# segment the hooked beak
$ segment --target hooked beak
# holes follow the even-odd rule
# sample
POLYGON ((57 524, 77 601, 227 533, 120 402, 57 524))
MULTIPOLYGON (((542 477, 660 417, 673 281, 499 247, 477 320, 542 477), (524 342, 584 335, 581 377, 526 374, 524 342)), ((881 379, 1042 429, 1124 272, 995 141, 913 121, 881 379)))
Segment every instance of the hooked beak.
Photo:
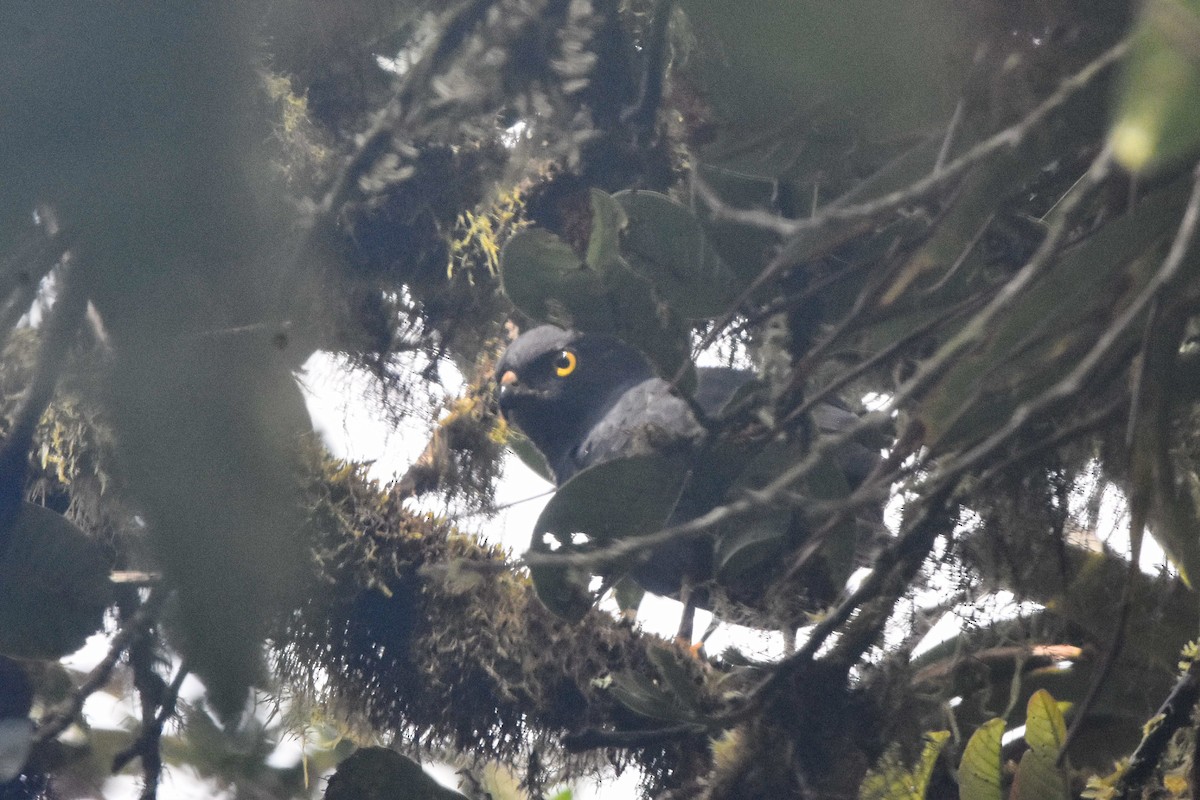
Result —
POLYGON ((499 388, 499 410, 501 417, 507 420, 508 416, 505 412, 506 398, 510 398, 513 391, 519 381, 517 374, 512 370, 507 370, 502 374, 498 380, 499 388))

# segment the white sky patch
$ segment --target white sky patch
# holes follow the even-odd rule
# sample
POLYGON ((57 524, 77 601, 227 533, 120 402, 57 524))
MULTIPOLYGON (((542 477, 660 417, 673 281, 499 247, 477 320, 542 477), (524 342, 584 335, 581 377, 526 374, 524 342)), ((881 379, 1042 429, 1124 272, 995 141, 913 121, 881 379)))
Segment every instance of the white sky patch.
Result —
POLYGON ((159 789, 159 795, 174 800, 234 800, 237 795, 232 789, 222 789, 217 782, 202 776, 193 768, 183 765, 164 765, 163 777, 159 789))
MULTIPOLYGON (((403 473, 425 447, 432 431, 430 420, 422 413, 406 414, 396 426, 378 411, 378 388, 374 377, 360 371, 349 369, 339 357, 319 351, 308 359, 297 377, 315 430, 335 457, 358 462, 370 462, 369 475, 385 483, 403 473)), ((450 364, 438 364, 448 391, 456 391, 462 384, 461 377, 450 364)), ((433 385, 425 396, 412 398, 413 407, 432 407, 444 394, 440 386, 433 385)))
POLYGON ((1026 725, 1021 725, 1008 731, 1007 731, 1002 735, 1001 740, 1002 746, 1006 746, 1017 740, 1022 738, 1024 736, 1026 729, 1026 725))
POLYGON ((404 48, 396 56, 375 55, 376 61, 380 68, 399 77, 405 75, 424 55, 436 38, 438 31, 438 16, 431 13, 423 16, 404 48))
POLYGON ((530 134, 528 132, 529 128, 528 123, 524 120, 519 120, 507 128, 500 135, 500 141, 503 146, 508 149, 513 149, 524 139, 530 134))
POLYGON ((989 624, 1029 616, 1044 608, 1039 604, 1029 601, 1017 601, 1011 592, 1001 591, 986 596, 977 601, 962 608, 950 611, 941 616, 912 652, 914 658, 938 645, 959 635, 965 631, 968 619, 972 616, 971 611, 975 612, 989 624))

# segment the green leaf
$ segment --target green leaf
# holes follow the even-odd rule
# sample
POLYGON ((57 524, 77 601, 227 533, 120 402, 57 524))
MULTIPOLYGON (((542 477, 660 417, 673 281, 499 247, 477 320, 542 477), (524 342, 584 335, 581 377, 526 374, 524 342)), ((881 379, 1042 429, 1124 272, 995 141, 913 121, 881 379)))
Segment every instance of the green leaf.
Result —
POLYGON ((931 236, 911 255, 881 299, 881 305, 891 305, 913 283, 926 274, 934 273, 933 280, 938 280, 953 267, 958 275, 977 275, 986 265, 984 250, 978 246, 978 240, 995 215, 998 201, 1006 196, 1017 183, 1013 174, 1032 169, 1027 163, 1024 167, 1010 156, 972 171, 964 181, 951 206, 939 221, 931 236), (969 263, 957 264, 961 259, 970 259, 969 263))
POLYGON ((1056 759, 1066 737, 1066 726, 1062 712, 1050 693, 1044 690, 1039 690, 1029 699, 1027 707, 1025 741, 1031 748, 1056 759))
POLYGON ((960 800, 1001 800, 1001 747, 1005 724, 1003 719, 996 718, 985 723, 976 730, 967 743, 958 771, 958 777, 960 800))
POLYGON ((630 614, 635 616, 646 591, 635 581, 626 576, 620 579, 613 588, 614 597, 620 611, 624 614, 630 614))
POLYGON ((0 560, 0 653, 21 658, 57 659, 78 649, 88 636, 101 628, 104 610, 113 599, 108 564, 99 546, 63 516, 41 506, 25 502, 15 522, 8 549, 0 560))
POLYGON ((684 459, 658 454, 652 454, 612 460, 581 471, 560 487, 535 523, 535 535, 553 534, 566 544, 572 534, 582 533, 595 541, 601 542, 641 535, 658 530, 669 516, 677 501, 688 472, 684 459))
POLYGON ((514 427, 508 426, 506 444, 529 469, 548 482, 553 483, 554 479, 552 471, 541 453, 526 436, 514 427))
POLYGON ((1151 0, 1140 5, 1141 13, 1130 51, 1124 63, 1110 140, 1116 160, 1132 172, 1156 170, 1195 156, 1200 150, 1200 68, 1195 55, 1195 43, 1200 35, 1200 4, 1192 0, 1151 0))
POLYGON ((602 273, 609 267, 619 262, 620 256, 620 235, 627 222, 625 213, 613 196, 599 189, 593 188, 590 192, 592 212, 592 224, 585 261, 589 268, 602 273))
POLYGON ((860 800, 923 800, 937 759, 950 737, 949 730, 925 733, 925 745, 918 761, 909 770, 897 757, 895 751, 886 754, 877 766, 864 777, 859 793, 860 800))
POLYGON ((682 0, 694 46, 682 49, 678 62, 679 81, 703 97, 711 117, 711 142, 699 147, 704 162, 748 174, 838 186, 848 183, 868 164, 930 126, 946 122, 953 108, 958 84, 946 78, 947 65, 960 58, 962 5, 945 0, 905 0, 883 4, 869 0, 847 0, 834 4, 810 0, 761 0, 749 11, 744 5, 716 0, 682 0))
MULTIPOLYGON (((691 198, 688 207, 699 219, 713 248, 744 285, 748 285, 760 274, 777 250, 780 238, 778 234, 756 227, 712 216, 706 204, 696 198, 691 198)), ((777 214, 779 210, 776 200, 779 190, 779 181, 743 174, 699 163, 697 170, 701 179, 727 204, 734 208, 759 210, 777 214)))
MULTIPOLYGON (((791 510, 771 508, 754 517, 722 526, 716 543, 714 561, 718 581, 727 584, 745 576, 782 555, 788 548, 792 517, 791 510)), ((769 444, 756 454, 733 453, 745 466, 725 491, 727 496, 734 496, 747 490, 761 489, 804 454, 798 444, 775 441, 769 444)))
POLYGON ((612 332, 647 356, 662 377, 671 381, 682 370, 686 378, 678 383, 681 391, 692 391, 695 385, 694 369, 690 359, 690 328, 673 308, 657 301, 653 288, 649 281, 622 264, 617 264, 610 267, 605 276, 609 306, 612 313, 613 325, 612 332))
POLYGON ((382 747, 367 747, 358 750, 340 764, 329 782, 324 796, 326 800, 465 800, 465 796, 442 786, 424 771, 418 763, 392 750, 382 747))
POLYGON ((1031 749, 1024 753, 1019 763, 1012 787, 1009 800, 1065 800, 1069 797, 1067 781, 1063 772, 1056 767, 1054 759, 1031 749))
POLYGON ((513 235, 502 249, 500 263, 501 282, 506 295, 524 314, 538 321, 553 323, 565 328, 606 331, 613 329, 613 321, 602 280, 597 272, 588 268, 572 248, 558 236, 542 228, 526 228, 513 235))
MULTIPOLYGON (((827 534, 821 552, 830 574, 830 579, 835 586, 843 586, 855 567, 855 561, 858 549, 858 525, 853 513, 843 515, 827 534)), ((809 495, 815 500, 829 502, 846 499, 850 494, 850 488, 844 472, 833 457, 825 455, 805 478, 805 486, 809 495)), ((829 521, 825 518, 814 518, 809 523, 814 527, 824 527, 829 521)))
MULTIPOLYGON (((758 516, 723 528, 717 543, 715 561, 718 578, 723 583, 737 581, 778 558, 799 543, 791 539, 794 527, 792 511, 784 509, 772 509, 758 516)), ((746 490, 761 489, 806 456, 809 450, 801 442, 771 442, 759 453, 748 460, 749 464, 732 485, 728 495, 734 496, 746 490)), ((852 571, 857 544, 857 524, 851 515, 840 521, 826 539, 821 552, 831 572, 830 581, 840 586, 852 571)), ((850 493, 845 476, 832 458, 823 458, 807 476, 804 484, 809 496, 816 500, 828 501, 844 498, 850 493)), ((812 524, 821 525, 822 520, 812 520, 812 524)))
MULTIPOLYGON (((661 528, 676 504, 689 472, 683 459, 653 454, 609 461, 579 472, 557 491, 536 522, 531 547, 534 552, 550 552, 552 548, 545 538, 551 534, 561 545, 558 552, 568 553, 580 549, 591 549, 597 543, 646 534, 661 528), (573 534, 585 534, 590 543, 583 548, 572 543, 573 534)), ((593 603, 589 590, 590 574, 574 567, 537 566, 530 570, 540 600, 554 613, 568 620, 580 620, 593 603)))
POLYGON ((1065 800, 1069 797, 1068 784, 1064 770, 1059 768, 1056 763, 1059 751, 1066 736, 1066 728, 1062 713, 1052 696, 1046 690, 1038 690, 1030 699, 1027 707, 1025 740, 1030 749, 1022 756, 1015 778, 1010 800, 1065 800))
POLYGON ((779 558, 785 550, 792 515, 786 511, 773 511, 760 516, 740 522, 721 532, 716 547, 716 576, 719 583, 726 584, 744 579, 770 562, 779 558))
POLYGON ((621 251, 632 268, 650 281, 675 312, 688 319, 705 319, 725 313, 736 299, 745 284, 726 264, 710 243, 700 223, 688 209, 664 194, 648 191, 630 190, 615 195, 629 219, 621 241, 621 251))

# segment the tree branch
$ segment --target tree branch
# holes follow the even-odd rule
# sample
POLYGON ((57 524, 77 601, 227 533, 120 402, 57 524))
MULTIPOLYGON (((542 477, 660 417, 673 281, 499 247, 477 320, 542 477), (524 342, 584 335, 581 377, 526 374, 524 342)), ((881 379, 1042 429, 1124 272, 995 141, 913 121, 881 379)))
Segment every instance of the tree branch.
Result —
POLYGON ((1200 659, 1194 659, 1156 713, 1145 726, 1146 734, 1132 755, 1128 766, 1118 780, 1114 797, 1118 800, 1140 796, 1140 790, 1165 754, 1168 746, 1175 733, 1191 722, 1192 713, 1200 697, 1200 659))
POLYGON ((147 705, 143 696, 143 727, 137 739, 128 747, 113 757, 112 773, 117 773, 135 758, 140 758, 143 766, 143 790, 140 800, 154 800, 161 775, 162 765, 160 749, 160 740, 165 724, 175 713, 180 687, 190 671, 185 662, 179 668, 171 683, 165 686, 156 704, 147 705))
POLYGON ((865 203, 849 206, 831 205, 818 214, 803 220, 791 220, 759 210, 730 208, 693 170, 692 181, 695 189, 710 207, 715 218, 734 222, 771 231, 787 238, 778 256, 771 261, 731 307, 731 311, 715 325, 702 346, 707 347, 738 313, 747 301, 766 283, 794 262, 796 248, 802 245, 804 237, 827 232, 842 224, 872 224, 889 216, 905 206, 926 200, 955 182, 970 169, 1003 151, 1015 149, 1025 142, 1049 116, 1126 54, 1131 40, 1124 39, 1104 52, 1078 72, 1063 81, 1055 91, 1018 122, 984 140, 950 163, 906 187, 865 203))
POLYGON ((88 675, 83 682, 61 706, 48 714, 36 732, 34 738, 35 745, 50 741, 69 726, 79 715, 87 698, 107 684, 116 665, 122 655, 136 637, 144 634, 165 601, 167 594, 156 588, 113 638, 106 656, 88 675))
POLYGON ((1161 267, 1142 289, 1135 299, 1104 332, 1089 351, 1067 375, 1036 398, 1019 406, 1005 424, 982 442, 941 468, 938 475, 930 480, 938 481, 951 478, 966 471, 988 457, 1024 426, 1028 420, 1078 393, 1096 368, 1153 300, 1158 297, 1180 276, 1182 267, 1191 248, 1200 219, 1200 164, 1193 171, 1193 189, 1170 250, 1161 267))
POLYGON ((622 114, 622 120, 633 126, 639 138, 646 138, 653 133, 658 112, 661 102, 663 85, 666 68, 667 32, 675 0, 656 0, 652 20, 644 48, 644 67, 638 102, 622 114))
POLYGON ((63 256, 58 295, 47 322, 36 366, 24 399, 17 413, 12 427, 0 448, 0 555, 6 550, 23 501, 29 454, 38 423, 52 398, 70 346, 87 306, 87 291, 77 266, 68 253, 63 256))

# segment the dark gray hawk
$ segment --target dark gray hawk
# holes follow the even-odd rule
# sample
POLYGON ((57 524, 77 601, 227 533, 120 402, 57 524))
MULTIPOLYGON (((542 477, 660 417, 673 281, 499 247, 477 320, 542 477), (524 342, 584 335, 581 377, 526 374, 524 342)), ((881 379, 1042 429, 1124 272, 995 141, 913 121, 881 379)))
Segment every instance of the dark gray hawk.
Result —
MULTIPOLYGON (((559 487, 580 471, 611 459, 673 449, 692 455, 704 442, 704 431, 689 407, 656 372, 640 352, 613 336, 568 331, 548 324, 522 334, 509 346, 496 367, 496 378, 500 386, 499 403, 502 414, 525 434, 545 458, 559 487)), ((713 542, 693 539, 655 549, 630 571, 632 576, 644 589, 660 595, 677 596, 682 587, 707 580, 712 574, 713 542)), ((695 400, 705 414, 716 414, 742 385, 755 377, 748 371, 720 368, 698 368, 695 400)), ((861 483, 878 458, 859 444, 835 454, 851 486, 861 483)), ((858 418, 851 412, 823 403, 813 411, 817 429, 827 433, 845 429, 858 418)), ((709 510, 721 500, 720 496, 689 498, 686 493, 671 521, 677 523, 709 510)))

